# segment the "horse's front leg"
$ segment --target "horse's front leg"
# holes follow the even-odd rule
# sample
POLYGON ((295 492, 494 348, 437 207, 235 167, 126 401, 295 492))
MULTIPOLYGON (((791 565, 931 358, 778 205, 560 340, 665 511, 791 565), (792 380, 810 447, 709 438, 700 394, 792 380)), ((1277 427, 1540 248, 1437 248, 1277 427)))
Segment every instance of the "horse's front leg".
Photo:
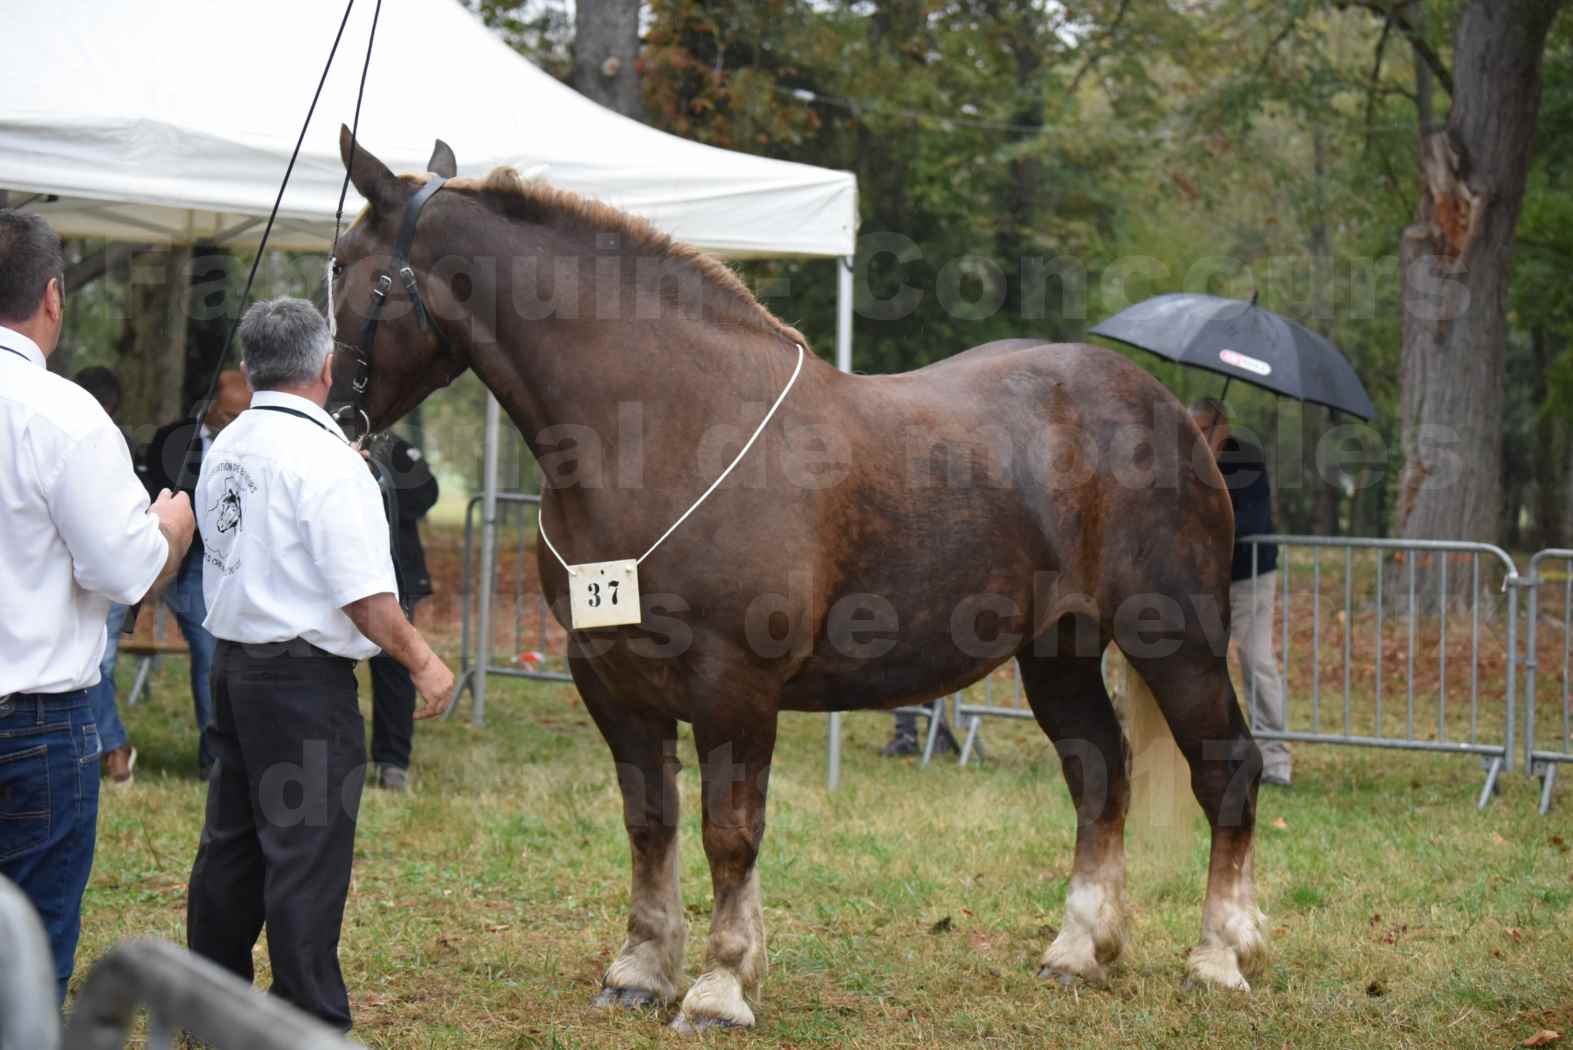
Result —
POLYGON ((602 988, 592 1002, 598 1006, 641 1007, 671 1003, 681 991, 687 927, 680 890, 677 832, 679 809, 676 776, 680 764, 676 756, 677 721, 616 704, 597 676, 580 661, 574 661, 575 682, 613 753, 632 856, 631 905, 624 944, 602 978, 602 988))
POLYGON ((757 998, 767 967, 764 925, 756 864, 764 832, 768 779, 776 732, 776 714, 772 711, 754 718, 728 719, 728 726, 695 720, 694 732, 702 772, 704 843, 712 874, 715 903, 703 972, 689 990, 671 1027, 686 1034, 705 1027, 750 1027, 755 1019, 747 998, 757 998))

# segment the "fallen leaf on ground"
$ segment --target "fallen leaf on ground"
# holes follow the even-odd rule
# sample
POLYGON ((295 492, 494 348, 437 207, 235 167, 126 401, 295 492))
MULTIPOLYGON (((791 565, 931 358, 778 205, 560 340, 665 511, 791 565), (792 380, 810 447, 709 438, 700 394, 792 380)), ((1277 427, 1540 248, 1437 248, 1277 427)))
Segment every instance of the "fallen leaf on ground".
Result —
POLYGON ((1560 1039, 1560 1033, 1554 1030, 1544 1029, 1525 1039, 1521 1045, 1528 1047, 1538 1047, 1547 1045, 1560 1039))
POLYGON ((1493 843, 1497 845, 1506 845, 1506 840, 1499 832, 1493 832, 1492 837, 1493 843))
POLYGON ((1275 829, 1284 830, 1288 829, 1288 824, 1282 816, 1276 818, 1272 821, 1272 825, 1275 829))
POLYGON ((943 934, 951 931, 953 927, 952 917, 947 915, 933 924, 929 930, 930 934, 943 934))

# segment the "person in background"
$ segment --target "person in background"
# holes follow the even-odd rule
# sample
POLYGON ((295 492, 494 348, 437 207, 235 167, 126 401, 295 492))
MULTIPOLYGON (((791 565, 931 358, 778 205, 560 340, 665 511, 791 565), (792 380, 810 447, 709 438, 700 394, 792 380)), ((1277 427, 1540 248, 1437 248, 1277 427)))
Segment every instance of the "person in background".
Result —
POLYGON ((124 438, 92 395, 45 368, 58 343, 63 319, 64 254, 59 238, 41 217, 0 209, 0 535, 0 775, 0 875, 18 885, 40 915, 54 956, 58 1000, 64 1003, 80 931, 82 900, 95 852, 102 746, 89 692, 98 683, 109 604, 137 602, 174 575, 192 541, 193 517, 187 496, 163 492, 151 504, 135 476, 124 438))
MULTIPOLYGON (((106 646, 99 665, 100 677, 98 684, 91 689, 92 706, 105 756, 103 771, 112 785, 128 788, 132 783, 137 755, 119 715, 114 675, 120 634, 129 606, 116 602, 110 605, 106 621, 106 646)), ((92 395, 113 422, 118 414, 122 398, 122 387, 114 371, 103 367, 90 367, 80 371, 75 378, 75 383, 92 395)))
MULTIPOLYGON (((1231 630, 1245 688, 1247 712, 1251 729, 1281 732, 1287 728, 1285 691, 1272 642, 1278 548, 1273 544, 1256 544, 1253 565, 1253 545, 1236 543, 1233 555, 1230 596, 1231 630)), ((1228 490, 1235 515, 1235 538, 1272 533, 1271 489, 1262 448, 1232 434, 1225 404, 1215 398, 1202 398, 1191 404, 1190 413, 1216 459, 1228 490)), ((1288 787, 1293 776, 1290 749, 1283 740, 1258 740, 1263 757, 1262 783, 1288 787)))
MULTIPOLYGON (((412 624, 418 602, 434 593, 417 524, 439 500, 439 486, 420 450, 395 434, 386 453, 388 480, 396 495, 397 520, 393 540, 401 606, 412 624)), ((416 690, 409 671, 384 651, 369 660, 373 694, 371 748, 374 785, 395 792, 407 791, 412 751, 416 690)))
POLYGON ((379 489, 364 461, 324 409, 333 375, 332 337, 315 306, 298 298, 258 302, 246 312, 238 332, 254 394, 247 410, 212 442, 199 480, 196 505, 206 550, 203 577, 209 629, 218 640, 214 666, 214 711, 209 736, 216 763, 208 785, 207 813, 188 887, 187 933, 189 949, 248 981, 254 978, 254 947, 266 926, 274 994, 342 1032, 353 1023, 337 952, 354 858, 356 822, 366 775, 365 725, 358 706, 357 663, 385 651, 409 670, 425 705, 416 718, 439 716, 447 708, 455 678, 399 608, 388 523, 379 489))
MULTIPOLYGON (((918 713, 898 711, 894 713, 894 724, 892 736, 880 751, 881 757, 903 757, 920 755, 925 747, 918 734, 918 713)), ((959 746, 949 726, 941 723, 935 745, 935 754, 959 753, 959 746)))
MULTIPOLYGON (((194 494, 203 460, 217 435, 246 408, 252 392, 240 370, 226 370, 220 374, 215 398, 199 418, 190 417, 159 427, 149 444, 144 469, 144 484, 151 493, 166 488, 194 494)), ((214 761, 206 736, 212 712, 210 675, 216 641, 203 625, 207 612, 203 595, 202 572, 204 549, 200 535, 194 542, 175 582, 164 595, 164 603, 173 613, 190 650, 190 681, 197 732, 199 773, 205 780, 214 761)))

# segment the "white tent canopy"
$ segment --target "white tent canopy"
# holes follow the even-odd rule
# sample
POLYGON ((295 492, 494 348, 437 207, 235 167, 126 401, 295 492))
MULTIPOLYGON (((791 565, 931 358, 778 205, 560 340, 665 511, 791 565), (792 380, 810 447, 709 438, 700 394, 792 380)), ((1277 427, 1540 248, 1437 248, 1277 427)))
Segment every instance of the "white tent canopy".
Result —
MULTIPOLYGON (((146 243, 181 243, 201 239, 255 243, 275 196, 345 8, 333 0, 26 0, 7 13, 6 90, 0 96, 0 189, 61 197, 31 205, 67 237, 97 237, 146 243)), ((438 136, 454 147, 462 174, 482 174, 501 164, 540 170, 549 182, 644 216, 678 239, 721 256, 844 256, 852 254, 856 223, 856 186, 852 174, 727 151, 680 139, 611 112, 577 94, 520 56, 453 0, 384 0, 362 108, 359 140, 395 171, 422 171, 438 136)), ((270 246, 323 251, 329 242, 343 172, 337 130, 351 120, 375 2, 356 2, 289 186, 270 246)), ((362 204, 351 188, 346 214, 352 219, 362 204)))

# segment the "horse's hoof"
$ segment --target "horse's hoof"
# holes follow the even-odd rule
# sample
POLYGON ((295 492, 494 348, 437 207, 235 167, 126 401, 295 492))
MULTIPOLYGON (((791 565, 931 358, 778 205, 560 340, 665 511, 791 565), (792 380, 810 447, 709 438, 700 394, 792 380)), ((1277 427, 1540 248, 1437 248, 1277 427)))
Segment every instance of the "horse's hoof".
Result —
POLYGON ((723 970, 714 970, 702 974, 689 989, 671 1026, 674 1031, 687 1036, 706 1029, 752 1028, 756 1017, 743 995, 741 982, 734 973, 723 970))
POLYGON ((1186 990, 1207 988, 1249 993, 1251 989, 1241 970, 1234 951, 1220 945, 1194 948, 1187 958, 1187 975, 1184 985, 1186 990))
POLYGON ((662 999, 657 993, 644 989, 603 987, 593 999, 591 1005, 598 1008, 642 1009, 661 1005, 662 999))
POLYGON ((680 1011, 669 1026, 672 1031, 683 1036, 696 1036, 701 1032, 707 1030, 743 1030, 753 1026, 721 1018, 703 1017, 691 1020, 680 1011))

